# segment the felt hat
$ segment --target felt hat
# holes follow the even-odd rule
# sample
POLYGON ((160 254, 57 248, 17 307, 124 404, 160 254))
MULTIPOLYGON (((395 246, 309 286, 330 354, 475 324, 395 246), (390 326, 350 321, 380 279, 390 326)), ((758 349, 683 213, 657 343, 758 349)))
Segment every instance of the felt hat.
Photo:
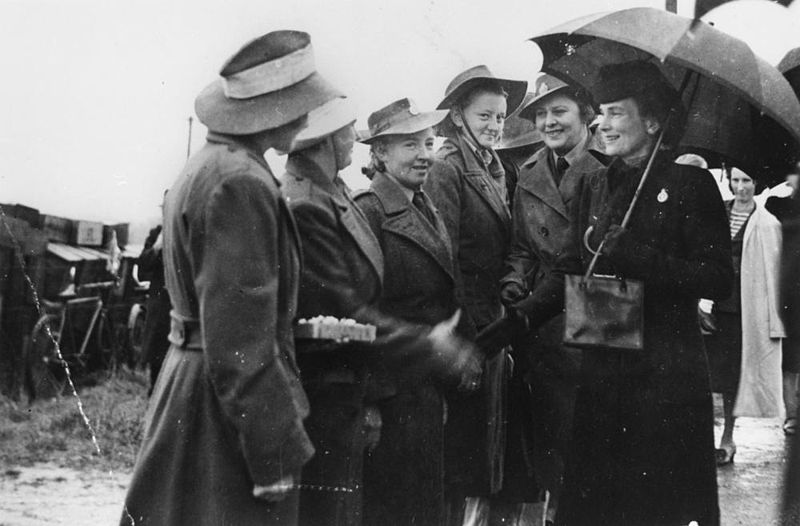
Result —
POLYGON ((342 95, 316 72, 313 50, 309 34, 299 31, 281 30, 268 33, 247 43, 224 64, 220 72, 220 77, 205 88, 195 99, 195 110, 199 120, 212 131, 237 135, 251 134, 279 127, 297 119, 328 101, 342 95))
POLYGON ((558 93, 567 94, 570 98, 574 99, 579 103, 585 103, 593 107, 594 103, 591 96, 587 91, 580 87, 568 84, 554 76, 542 73, 535 81, 534 97, 530 101, 526 100, 519 112, 520 117, 535 121, 535 109, 537 104, 547 98, 558 93))
POLYGON ((508 93, 506 113, 509 115, 515 111, 522 102, 527 90, 527 81, 521 81, 497 78, 486 65, 478 65, 459 73, 449 84, 446 89, 444 98, 437 107, 438 110, 449 109, 464 95, 476 87, 486 82, 495 82, 499 85, 508 93))
POLYGON ((308 113, 306 127, 295 136, 289 151, 292 152, 305 149, 317 143, 338 130, 356 122, 356 111, 350 100, 344 97, 337 97, 316 108, 308 113))
POLYGON ((498 145, 494 150, 503 150, 532 145, 543 141, 543 137, 530 119, 521 116, 524 110, 530 106, 537 96, 533 91, 526 94, 522 103, 517 111, 506 119, 504 124, 502 137, 498 145))
POLYGON ((372 113, 368 119, 368 130, 359 131, 359 142, 369 144, 376 138, 389 135, 399 135, 412 134, 433 127, 441 122, 448 114, 448 110, 438 110, 427 112, 420 112, 412 99, 402 98, 372 113))
POLYGON ((643 61, 634 61, 625 63, 605 65, 599 70, 599 82, 593 87, 592 91, 595 101, 599 104, 604 104, 647 93, 652 93, 674 103, 680 99, 677 91, 669 84, 656 65, 643 61))

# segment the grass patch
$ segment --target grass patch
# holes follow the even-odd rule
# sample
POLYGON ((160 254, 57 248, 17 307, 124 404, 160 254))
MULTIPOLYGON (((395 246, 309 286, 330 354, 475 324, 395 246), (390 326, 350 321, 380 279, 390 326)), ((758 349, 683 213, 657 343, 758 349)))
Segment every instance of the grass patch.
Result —
POLYGON ((67 395, 49 400, 38 400, 30 404, 17 403, 6 398, 0 399, 0 467, 30 465, 37 462, 54 462, 66 467, 78 469, 94 468, 105 471, 112 470, 131 471, 142 437, 147 398, 148 379, 144 373, 123 369, 99 384, 79 391, 79 395, 84 411, 94 430, 100 453, 96 450, 89 430, 80 414, 76 397, 67 395))

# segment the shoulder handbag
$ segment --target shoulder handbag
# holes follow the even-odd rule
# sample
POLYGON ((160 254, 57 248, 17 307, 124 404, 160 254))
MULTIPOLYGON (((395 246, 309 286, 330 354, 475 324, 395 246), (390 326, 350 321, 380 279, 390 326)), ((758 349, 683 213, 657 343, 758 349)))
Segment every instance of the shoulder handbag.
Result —
MULTIPOLYGON (((644 341, 644 318, 643 311, 644 285, 643 281, 605 275, 595 275, 593 271, 606 241, 601 242, 597 250, 592 250, 588 245, 588 237, 592 228, 591 225, 584 236, 584 243, 594 255, 584 275, 565 275, 565 317, 563 342, 568 345, 583 348, 632 350, 642 350, 644 341)), ((620 226, 626 227, 661 144, 664 133, 662 129, 628 209, 620 226)))

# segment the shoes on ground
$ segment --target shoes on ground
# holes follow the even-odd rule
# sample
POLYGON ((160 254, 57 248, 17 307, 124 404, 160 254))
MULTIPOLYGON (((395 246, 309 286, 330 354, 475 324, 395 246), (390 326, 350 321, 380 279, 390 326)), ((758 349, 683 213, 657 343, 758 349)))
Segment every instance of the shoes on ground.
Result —
POLYGON ((733 463, 736 452, 736 448, 735 444, 727 444, 715 450, 716 460, 717 466, 723 466, 728 465, 733 463))
POLYGON ((788 436, 792 436, 796 434, 798 430, 798 419, 793 417, 788 417, 785 421, 783 425, 783 430, 784 434, 788 436))

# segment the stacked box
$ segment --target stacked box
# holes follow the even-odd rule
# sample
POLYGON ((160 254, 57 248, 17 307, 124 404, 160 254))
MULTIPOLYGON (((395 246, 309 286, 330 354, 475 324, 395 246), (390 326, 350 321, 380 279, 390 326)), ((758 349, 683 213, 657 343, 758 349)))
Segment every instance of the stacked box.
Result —
POLYGON ((0 204, 2 206, 4 213, 8 216, 16 218, 24 221, 34 228, 41 228, 41 217, 38 209, 19 204, 0 204))
POLYGON ((78 220, 73 222, 73 226, 71 239, 71 243, 79 245, 92 246, 101 246, 103 241, 103 224, 99 222, 78 220))
POLYGON ((42 215, 42 227, 47 238, 52 242, 69 243, 72 236, 72 230, 73 224, 72 220, 65 218, 49 215, 42 215))

